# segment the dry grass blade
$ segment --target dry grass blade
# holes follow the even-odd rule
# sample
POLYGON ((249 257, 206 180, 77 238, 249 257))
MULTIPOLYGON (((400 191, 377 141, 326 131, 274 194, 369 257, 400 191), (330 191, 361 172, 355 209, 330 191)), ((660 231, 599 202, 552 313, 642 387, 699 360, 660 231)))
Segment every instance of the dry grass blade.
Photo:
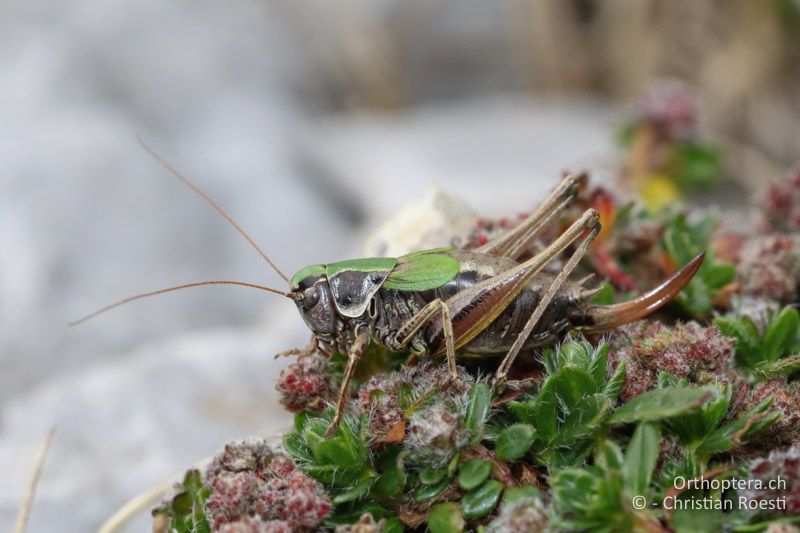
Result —
MULTIPOLYGON (((141 513, 157 503, 182 479, 183 472, 171 476, 167 481, 155 486, 154 486, 139 494, 127 502, 100 526, 97 533, 115 533, 125 526, 134 518, 141 513)), ((202 468, 210 462, 213 457, 206 457, 194 464, 191 468, 202 468)))
POLYGON ((124 526, 128 524, 130 520, 158 502, 174 485, 175 479, 153 487, 131 499, 126 503, 107 520, 102 524, 98 531, 100 533, 113 533, 120 530, 124 526))
POLYGON ((35 496, 36 489, 41 475, 46 457, 54 436, 56 428, 53 426, 48 431, 36 457, 34 469, 29 479, 25 494, 17 516, 14 531, 16 533, 24 533, 26 529, 35 496))

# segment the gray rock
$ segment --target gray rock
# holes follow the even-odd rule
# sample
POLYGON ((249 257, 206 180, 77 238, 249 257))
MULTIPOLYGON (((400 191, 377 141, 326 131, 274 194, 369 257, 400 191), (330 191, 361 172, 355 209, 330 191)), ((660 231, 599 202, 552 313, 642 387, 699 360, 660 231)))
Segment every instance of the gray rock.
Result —
MULTIPOLYGON (((291 425, 291 416, 279 407, 273 383, 287 360, 273 361, 273 354, 290 347, 303 345, 307 340, 303 324, 295 316, 268 320, 261 329, 219 330, 181 337, 143 347, 132 353, 61 376, 7 402, 2 409, 4 423, 0 438, 0 469, 5 474, 0 489, 0 529, 10 530, 35 453, 48 427, 54 423, 58 429, 45 465, 30 522, 29 532, 90 532, 130 498, 176 475, 219 450, 225 442, 256 435, 268 436, 280 433, 291 425)), ((147 512, 124 531, 148 531, 149 516, 147 512)))

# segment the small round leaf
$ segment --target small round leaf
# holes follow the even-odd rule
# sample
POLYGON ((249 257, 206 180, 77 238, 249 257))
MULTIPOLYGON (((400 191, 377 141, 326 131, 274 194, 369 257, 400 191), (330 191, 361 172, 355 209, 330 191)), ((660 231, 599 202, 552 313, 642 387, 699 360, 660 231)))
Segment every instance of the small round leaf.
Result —
POLYGON ((533 442, 535 431, 534 427, 529 424, 518 423, 510 426, 502 431, 497 441, 495 450, 497 458, 504 461, 511 461, 516 460, 524 456, 530 448, 533 442))
POLYGON ((475 459, 467 462, 462 465, 459 472, 458 479, 459 485, 465 490, 471 490, 477 487, 487 479, 491 470, 491 462, 479 459, 475 459))
POLYGON ((435 505, 431 510, 428 519, 428 527, 431 533, 461 533, 464 528, 464 518, 460 506, 454 502, 448 502, 435 505))
POLYGON ((499 482, 495 480, 488 480, 478 488, 466 494, 462 499, 462 505, 464 512, 464 516, 468 519, 477 519, 488 515, 496 507, 501 495, 503 491, 503 485, 499 482))

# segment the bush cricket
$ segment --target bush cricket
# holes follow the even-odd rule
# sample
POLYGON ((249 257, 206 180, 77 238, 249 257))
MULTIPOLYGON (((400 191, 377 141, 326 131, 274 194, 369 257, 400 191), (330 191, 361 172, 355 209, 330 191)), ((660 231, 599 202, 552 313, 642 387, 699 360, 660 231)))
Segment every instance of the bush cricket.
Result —
POLYGON ((278 355, 308 355, 318 352, 327 357, 337 352, 348 355, 333 420, 327 432, 331 435, 342 419, 351 379, 360 357, 370 342, 378 342, 394 352, 409 349, 414 356, 445 356, 451 379, 457 379, 456 358, 475 357, 502 357, 492 382, 497 389, 506 386, 509 371, 520 351, 555 342, 568 331, 603 332, 645 316, 672 300, 686 285, 701 266, 703 254, 697 256, 661 284, 633 300, 613 305, 592 305, 589 300, 594 291, 568 279, 600 230, 599 214, 593 209, 588 209, 551 243, 526 261, 519 258, 530 249, 546 225, 575 198, 586 176, 567 175, 540 205, 516 227, 473 251, 444 248, 414 252, 398 258, 367 258, 306 266, 288 279, 256 243, 214 200, 141 141, 142 146, 166 169, 206 201, 236 229, 289 286, 288 292, 241 281, 202 281, 135 295, 103 308, 71 324, 75 324, 134 300, 190 287, 225 284, 246 286, 278 294, 292 300, 312 333, 311 343, 305 349, 291 350, 278 355), (575 246, 559 274, 541 272, 547 262, 575 246))

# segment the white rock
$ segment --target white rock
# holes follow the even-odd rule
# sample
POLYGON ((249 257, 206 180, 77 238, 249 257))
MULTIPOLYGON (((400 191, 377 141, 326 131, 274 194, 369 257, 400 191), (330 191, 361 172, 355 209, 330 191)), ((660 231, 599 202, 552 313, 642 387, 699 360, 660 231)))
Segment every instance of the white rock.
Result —
POLYGON ((367 257, 397 257, 411 252, 450 245, 454 238, 464 237, 474 225, 476 217, 474 211, 455 195, 432 185, 419 200, 406 206, 379 227, 365 242, 363 254, 367 257))

